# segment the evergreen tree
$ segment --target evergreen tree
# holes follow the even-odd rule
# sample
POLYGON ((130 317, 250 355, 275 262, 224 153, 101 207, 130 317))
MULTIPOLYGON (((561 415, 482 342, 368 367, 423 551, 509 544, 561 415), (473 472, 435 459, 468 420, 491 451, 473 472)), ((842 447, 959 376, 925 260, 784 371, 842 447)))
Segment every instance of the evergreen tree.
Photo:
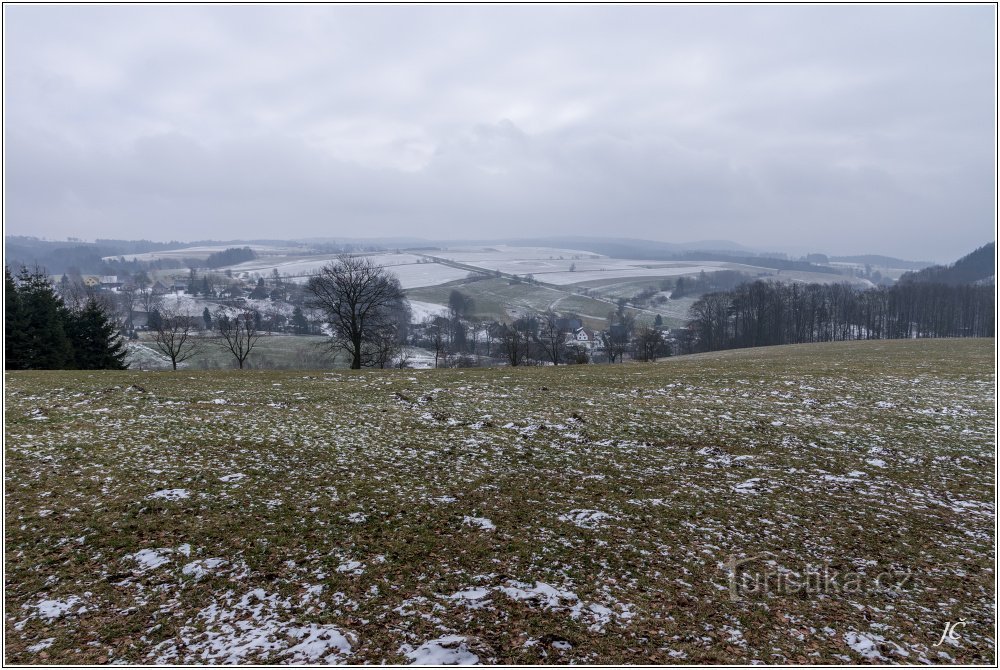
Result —
POLYGON ((266 299, 268 296, 268 292, 265 283, 264 279, 262 277, 257 279, 257 283, 255 287, 251 293, 249 297, 253 299, 266 299))
POLYGON ((300 307, 296 306, 293 311, 292 320, 292 325, 296 334, 304 334, 308 333, 309 324, 300 307))
POLYGON ((147 314, 147 323, 148 329, 154 331, 159 330, 162 323, 162 316, 159 311, 160 310, 154 308, 147 314))
POLYGON ((23 336, 23 348, 20 360, 25 369, 67 369, 74 364, 72 344, 66 332, 65 325, 70 317, 69 312, 55 292, 45 273, 39 267, 32 271, 22 266, 16 281, 23 336))
POLYGON ((80 369, 94 370, 101 369, 112 369, 119 370, 128 368, 124 361, 127 354, 125 344, 119 335, 113 322, 99 303, 91 296, 82 309, 71 315, 68 329, 73 345, 75 368, 80 369))
POLYGON ((5 369, 12 370, 27 368, 25 317, 21 304, 17 286, 10 272, 9 268, 5 267, 5 313, 4 317, 5 333, 5 369))
POLYGON ((38 268, 32 270, 22 267, 15 279, 5 267, 5 369, 124 369, 125 348, 113 320, 92 296, 78 311, 70 311, 56 293, 45 272, 38 268))
POLYGON ((205 326, 205 330, 212 330, 212 317, 208 307, 205 307, 203 311, 203 319, 205 326))

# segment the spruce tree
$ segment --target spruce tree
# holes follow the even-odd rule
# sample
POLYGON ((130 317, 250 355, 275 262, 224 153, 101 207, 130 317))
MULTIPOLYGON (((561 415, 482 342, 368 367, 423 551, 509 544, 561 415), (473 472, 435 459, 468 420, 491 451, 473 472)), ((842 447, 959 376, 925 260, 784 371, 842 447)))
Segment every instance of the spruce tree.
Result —
POLYGON ((162 324, 162 316, 158 309, 154 308, 147 314, 147 325, 150 330, 155 331, 159 330, 162 324))
POLYGON ((77 311, 69 310, 55 291, 45 272, 38 268, 32 270, 22 267, 15 279, 5 267, 5 369, 125 369, 126 350, 114 324, 99 303, 92 297, 77 311))
POLYGON ((5 307, 4 314, 5 336, 5 369, 9 370, 26 369, 27 363, 25 317, 21 303, 17 285, 9 269, 5 265, 5 307))
POLYGON ((36 267, 32 272, 22 266, 16 281, 20 308, 23 319, 24 344, 22 361, 26 369, 64 369, 72 367, 74 362, 73 348, 65 327, 70 315, 67 309, 42 270, 36 267))
POLYGON ((69 330, 73 344, 75 368, 88 370, 109 369, 117 370, 126 369, 125 358, 127 354, 127 349, 114 324, 100 304, 91 296, 82 309, 71 315, 69 330))
POLYGON ((293 328, 296 334, 306 334, 308 331, 309 325, 307 320, 300 307, 296 306, 293 311, 292 322, 293 328))

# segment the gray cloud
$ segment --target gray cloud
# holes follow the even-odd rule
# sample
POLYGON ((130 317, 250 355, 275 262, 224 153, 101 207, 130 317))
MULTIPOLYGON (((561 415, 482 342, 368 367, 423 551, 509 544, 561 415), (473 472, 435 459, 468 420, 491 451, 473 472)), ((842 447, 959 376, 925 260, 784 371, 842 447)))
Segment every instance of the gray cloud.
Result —
POLYGON ((993 7, 323 7, 6 6, 6 232, 35 235, 166 239, 402 235, 453 237, 548 234, 615 234, 675 241, 728 238, 751 246, 887 253, 940 260, 952 259, 993 237, 996 75, 993 7))

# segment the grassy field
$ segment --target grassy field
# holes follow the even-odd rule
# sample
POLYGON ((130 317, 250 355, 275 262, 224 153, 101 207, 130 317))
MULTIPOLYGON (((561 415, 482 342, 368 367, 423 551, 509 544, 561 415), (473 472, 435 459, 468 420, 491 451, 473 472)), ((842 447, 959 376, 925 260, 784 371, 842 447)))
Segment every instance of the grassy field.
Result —
MULTIPOLYGON (((248 367, 268 369, 288 369, 349 367, 349 361, 343 353, 332 354, 325 345, 330 341, 326 336, 296 335, 265 335, 258 339, 247 361, 248 367)), ((183 369, 213 370, 233 368, 237 365, 232 353, 223 347, 217 338, 204 344, 196 355, 182 364, 183 369)), ((130 367, 147 370, 169 368, 171 363, 155 346, 152 333, 143 332, 136 343, 143 346, 129 359, 130 367)))
POLYGON ((6 663, 210 662, 795 663, 993 663, 995 659, 995 375, 992 340, 930 340, 789 346, 675 358, 652 364, 516 369, 397 371, 34 372, 5 374, 6 663), (937 645, 948 622, 961 622, 954 638, 937 645), (827 577, 802 589, 812 573, 827 577))
MULTIPOLYGON (((606 328, 608 313, 616 309, 614 302, 575 294, 574 287, 559 288, 550 286, 526 283, 511 283, 507 278, 455 282, 445 285, 406 290, 408 297, 415 300, 447 305, 450 292, 456 289, 475 300, 475 314, 478 318, 510 321, 512 315, 519 316, 529 314, 543 313, 551 309, 562 314, 574 313, 580 316, 586 327, 594 329, 606 328)), ((628 310, 650 320, 655 317, 633 310, 628 310)))

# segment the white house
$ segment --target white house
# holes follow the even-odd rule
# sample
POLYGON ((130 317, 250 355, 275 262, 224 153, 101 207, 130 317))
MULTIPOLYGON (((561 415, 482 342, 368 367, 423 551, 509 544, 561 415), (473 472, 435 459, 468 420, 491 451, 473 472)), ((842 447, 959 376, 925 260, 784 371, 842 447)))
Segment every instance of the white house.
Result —
POLYGON ((598 342, 598 338, 594 332, 582 327, 580 327, 567 335, 566 344, 569 346, 581 347, 589 351, 593 349, 598 342))

